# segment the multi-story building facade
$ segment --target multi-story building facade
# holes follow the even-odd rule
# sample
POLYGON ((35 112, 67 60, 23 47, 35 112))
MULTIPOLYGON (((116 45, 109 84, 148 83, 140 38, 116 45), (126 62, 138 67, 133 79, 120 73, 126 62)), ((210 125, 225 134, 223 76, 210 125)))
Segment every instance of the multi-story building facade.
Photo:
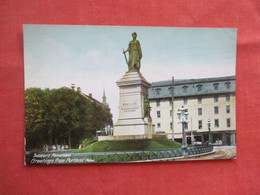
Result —
MULTIPOLYGON (((92 97, 92 93, 89 93, 89 95, 87 95, 81 92, 81 88, 79 87, 77 87, 76 91, 82 95, 84 97, 94 103, 95 103, 100 106, 104 108, 108 111, 110 112, 109 104, 106 102, 106 98, 105 91, 104 89, 103 92, 102 103, 94 98, 92 97)), ((67 89, 74 90, 75 90, 75 88, 74 83, 71 87, 71 88, 65 86, 61 88, 67 89)))
POLYGON ((236 145, 235 136, 236 136, 235 93, 235 76, 227 76, 229 77, 206 78, 198 79, 174 80, 174 86, 171 80, 167 81, 153 82, 149 90, 148 91, 151 109, 151 116, 157 134, 166 134, 171 140, 174 131, 174 139, 177 141, 181 141, 182 137, 182 125, 178 120, 177 113, 179 108, 184 107, 189 112, 188 122, 185 126, 187 134, 186 138, 188 143, 204 143, 209 140, 209 135, 211 135, 211 142, 215 144, 226 145, 236 145), (172 97, 172 89, 174 89, 174 100, 172 97), (208 124, 210 120, 210 132, 208 124))

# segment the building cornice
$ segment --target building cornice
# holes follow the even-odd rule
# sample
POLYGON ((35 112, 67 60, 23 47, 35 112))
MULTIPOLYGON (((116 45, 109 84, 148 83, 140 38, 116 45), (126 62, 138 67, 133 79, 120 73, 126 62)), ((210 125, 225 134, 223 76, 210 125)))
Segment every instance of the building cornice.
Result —
MULTIPOLYGON (((200 96, 211 95, 234 94, 235 94, 235 76, 229 76, 225 77, 206 78, 196 79, 174 80, 174 97, 178 98, 183 97, 200 96), (227 85, 228 83, 229 87, 227 85)), ((168 99, 172 97, 172 92, 171 94, 172 86, 172 82, 173 81, 170 80, 166 81, 152 82, 151 86, 148 91, 149 99, 168 99)))

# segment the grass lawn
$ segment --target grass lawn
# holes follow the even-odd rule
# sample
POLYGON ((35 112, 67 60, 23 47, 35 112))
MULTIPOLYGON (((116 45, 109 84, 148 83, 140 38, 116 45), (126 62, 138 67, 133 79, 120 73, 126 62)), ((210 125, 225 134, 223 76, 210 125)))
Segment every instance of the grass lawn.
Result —
POLYGON ((91 152, 102 152, 123 151, 129 151, 148 150, 161 149, 182 147, 181 146, 181 144, 170 140, 164 139, 146 139, 142 140, 123 140, 107 141, 103 141, 95 142, 85 147, 78 151, 77 150, 78 153, 91 152))

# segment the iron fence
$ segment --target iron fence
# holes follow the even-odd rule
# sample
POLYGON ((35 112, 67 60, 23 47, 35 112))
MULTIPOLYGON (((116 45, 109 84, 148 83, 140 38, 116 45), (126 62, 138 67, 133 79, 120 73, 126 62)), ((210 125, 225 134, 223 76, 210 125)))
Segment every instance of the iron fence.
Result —
POLYGON ((27 160, 27 164, 62 164, 85 163, 110 163, 133 162, 138 162, 162 160, 167 160, 167 159, 171 160, 176 158, 181 157, 185 154, 185 156, 197 155, 213 151, 213 146, 201 146, 199 147, 189 147, 185 149, 185 153, 182 148, 176 148, 156 150, 133 151, 105 152, 83 153, 72 153, 74 152, 67 153, 61 152, 63 153, 55 153, 47 152, 38 154, 40 155, 35 154, 30 156, 27 160))

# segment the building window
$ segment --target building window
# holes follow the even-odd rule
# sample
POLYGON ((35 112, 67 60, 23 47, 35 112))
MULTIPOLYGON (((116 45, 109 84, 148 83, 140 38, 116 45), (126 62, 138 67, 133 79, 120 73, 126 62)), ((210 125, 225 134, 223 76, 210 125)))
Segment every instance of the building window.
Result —
POLYGON ((230 102, 230 94, 227 94, 226 97, 226 101, 229 102, 230 102))
POLYGON ((202 120, 199 120, 198 123, 198 129, 202 129, 202 120))
POLYGON ((187 105, 188 101, 188 99, 186 98, 182 99, 184 100, 184 105, 187 105))
POLYGON ((157 95, 161 95, 160 94, 161 89, 160 88, 156 88, 155 90, 157 95))
POLYGON ((219 119, 215 119, 215 128, 219 128, 219 119))
POLYGON ((231 123, 230 118, 227 118, 227 127, 231 127, 231 123))
POLYGON ((219 88, 219 83, 214 83, 213 86, 214 90, 218 90, 219 88))
POLYGON ((202 114, 202 108, 198 108, 198 115, 201 116, 202 114))
POLYGON ((169 104, 171 107, 173 103, 172 99, 169 99, 169 104))
POLYGON ((197 88, 197 92, 201 92, 202 90, 202 85, 198 85, 196 86, 197 88))
POLYGON ((157 107, 160 107, 160 100, 156 100, 156 103, 157 107))
POLYGON ((226 113, 229 114, 230 112, 230 105, 226 105, 226 113))
POLYGON ((231 87, 231 82, 227 82, 225 83, 226 89, 230 89, 231 87))
POLYGON ((170 110, 170 115, 172 118, 172 110, 170 110))
POLYGON ((214 96, 214 102, 218 102, 218 96, 214 96))
POLYGON ((188 91, 188 86, 183 86, 183 93, 187 93, 188 91))
POLYGON ((172 130, 173 129, 172 122, 170 122, 170 129, 172 130))
POLYGON ((201 104, 202 102, 202 97, 198 97, 198 104, 201 104))
POLYGON ((160 112, 161 111, 157 111, 157 118, 160 118, 161 117, 160 112))
POLYGON ((214 114, 219 114, 219 108, 220 107, 216 106, 214 108, 214 114))
POLYGON ((157 123, 157 129, 160 130, 161 128, 161 124, 159 123, 157 123))

